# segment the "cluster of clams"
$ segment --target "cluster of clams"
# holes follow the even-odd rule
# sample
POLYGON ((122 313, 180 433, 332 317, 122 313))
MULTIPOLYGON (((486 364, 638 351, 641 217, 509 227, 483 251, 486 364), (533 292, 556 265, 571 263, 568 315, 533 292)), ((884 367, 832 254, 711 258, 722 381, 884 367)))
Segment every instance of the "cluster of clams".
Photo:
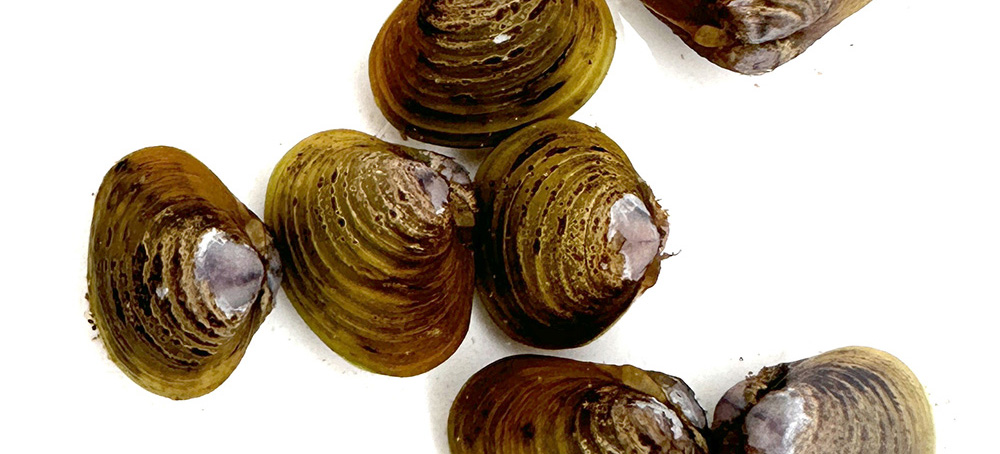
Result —
MULTIPOLYGON (((276 165, 268 184, 263 222, 237 200, 211 171, 186 152, 167 147, 144 148, 123 158, 106 174, 95 203, 88 262, 89 299, 94 323, 112 360, 136 383, 154 393, 176 399, 194 398, 215 389, 231 374, 272 305, 280 284, 307 325, 336 353, 360 367, 385 375, 410 376, 430 371, 453 354, 466 336, 475 291, 502 332, 527 345, 553 350, 584 345, 604 333, 657 278, 668 233, 667 215, 617 143, 596 129, 567 119, 594 94, 610 66, 615 44, 615 29, 605 0, 403 0, 385 23, 370 52, 370 80, 376 103, 390 122, 406 135, 429 143, 465 148, 493 147, 474 178, 448 156, 386 142, 358 131, 334 130, 317 133, 296 144, 276 165)), ((901 362, 882 351, 849 347, 800 361, 769 367, 732 388, 717 406, 711 425, 685 382, 663 373, 541 356, 519 356, 500 360, 472 376, 455 400, 448 427, 452 453, 576 452, 933 453, 933 431, 929 406, 919 382, 901 362)), ((697 51, 721 66, 748 74, 769 70, 793 57, 866 2, 845 0, 642 0, 697 51)))

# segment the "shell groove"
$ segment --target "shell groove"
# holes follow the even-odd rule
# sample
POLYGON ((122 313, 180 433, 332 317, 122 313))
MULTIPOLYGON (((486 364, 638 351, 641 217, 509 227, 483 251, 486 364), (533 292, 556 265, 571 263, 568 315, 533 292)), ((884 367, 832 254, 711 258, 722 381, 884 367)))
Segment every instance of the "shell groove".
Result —
POLYGON ((251 337, 272 308, 272 298, 280 283, 280 262, 264 224, 238 200, 208 168, 187 153, 170 147, 152 147, 137 151, 120 160, 106 175, 96 197, 89 249, 88 270, 90 312, 111 359, 136 383, 152 392, 174 399, 198 397, 215 389, 233 372, 243 355, 251 337))
POLYGON ((489 154, 476 175, 476 190, 481 206, 476 227, 478 289, 489 314, 502 330, 519 341, 541 348, 569 348, 592 341, 618 319, 641 292, 655 283, 668 231, 667 216, 622 151, 612 140, 595 129, 570 120, 548 120, 528 126, 508 138, 489 154))
POLYGON ((597 89, 609 68, 615 45, 615 32, 612 17, 604 0, 404 0, 386 21, 371 50, 369 61, 370 79, 376 103, 389 121, 406 135, 428 143, 467 148, 494 145, 518 127, 543 118, 567 117, 581 107, 597 89))
POLYGON ((519 453, 547 452, 572 454, 595 453, 670 453, 703 454, 708 453, 704 433, 706 429, 705 415, 688 386, 678 378, 629 366, 604 365, 551 357, 524 355, 500 360, 488 366, 469 379, 454 401, 449 418, 449 442, 452 454, 519 453))
POLYGON ((882 351, 861 347, 849 347, 828 352, 811 358, 770 367, 736 385, 727 392, 717 406, 713 423, 713 452, 775 454, 809 453, 822 454, 928 454, 934 452, 934 434, 931 409, 923 388, 912 372, 898 359, 882 351))
POLYGON ((871 0, 642 0, 646 7, 701 56, 724 68, 745 74, 761 74, 772 70, 798 56, 835 26, 865 6, 871 0))
POLYGON ((381 374, 408 376, 425 372, 449 358, 464 338, 470 319, 474 280, 472 251, 469 245, 475 205, 468 175, 459 165, 441 155, 387 143, 357 131, 337 130, 318 133, 294 146, 275 167, 268 185, 265 218, 272 227, 286 268, 285 289, 290 301, 312 330, 336 353, 362 367, 381 374))

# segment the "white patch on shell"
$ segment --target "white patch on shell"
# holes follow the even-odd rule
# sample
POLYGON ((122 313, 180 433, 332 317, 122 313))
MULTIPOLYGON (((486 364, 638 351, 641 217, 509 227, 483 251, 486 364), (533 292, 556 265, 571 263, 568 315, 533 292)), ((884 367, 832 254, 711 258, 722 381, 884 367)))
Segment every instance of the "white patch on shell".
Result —
POLYGON ((701 408, 692 395, 690 390, 683 390, 675 387, 670 389, 667 394, 667 398, 670 402, 679 407, 684 415, 691 423, 700 428, 705 428, 707 423, 705 415, 701 408))
POLYGON ((426 167, 419 167, 414 171, 414 175, 417 179, 426 195, 427 195, 437 215, 443 214, 450 194, 450 189, 446 180, 436 172, 426 167))
POLYGON ((157 287, 155 291, 156 295, 159 299, 164 299, 169 293, 169 288, 165 287, 161 285, 157 287))
POLYGON ((498 45, 510 40, 511 36, 504 33, 500 33, 502 34, 499 34, 493 38, 493 42, 498 45))
POLYGON ((244 313, 255 299, 263 281, 265 270, 256 251, 246 245, 231 241, 225 233, 213 228, 201 236, 195 257, 195 278, 200 281, 207 282, 215 304, 228 317, 244 313))
POLYGON ((801 433, 812 423, 812 419, 805 413, 803 397, 794 389, 785 389, 771 392, 766 395, 748 412, 745 422, 748 439, 748 444, 762 454, 794 454, 796 437, 801 433))
POLYGON ((661 236, 653 223, 649 212, 641 200, 633 194, 626 194, 613 204, 610 210, 610 223, 607 238, 609 242, 613 241, 618 234, 624 238, 620 251, 625 260, 622 278, 634 281, 641 279, 645 273, 646 269, 660 251, 661 236))
MULTIPOLYGON (((630 413, 630 417, 636 426, 645 430, 648 432, 654 429, 662 429, 666 423, 669 427, 670 432, 675 440, 683 438, 683 423, 676 413, 670 408, 658 401, 652 400, 647 401, 637 401, 631 404, 632 410, 630 413), (651 421, 656 427, 647 427, 651 421)), ((655 440, 659 437, 651 437, 655 440)))

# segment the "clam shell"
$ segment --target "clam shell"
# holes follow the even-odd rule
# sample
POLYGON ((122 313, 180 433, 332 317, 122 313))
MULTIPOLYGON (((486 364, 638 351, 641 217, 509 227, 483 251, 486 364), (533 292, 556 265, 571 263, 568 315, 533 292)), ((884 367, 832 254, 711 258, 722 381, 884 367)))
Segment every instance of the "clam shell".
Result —
POLYGON ((578 346, 593 340, 618 319, 641 292, 655 283, 668 231, 667 216, 623 152, 612 140, 594 128, 568 120, 547 120, 528 126, 508 138, 487 156, 476 175, 476 191, 481 204, 476 230, 478 287, 487 311, 502 330, 519 341, 541 348, 565 348, 578 346))
POLYGON ((597 89, 609 68, 615 45, 615 32, 612 17, 604 0, 457 0, 404 0, 386 21, 371 49, 369 64, 370 79, 376 102, 390 123, 406 135, 428 143, 468 148, 494 145, 518 127, 544 118, 567 117, 581 107, 597 89))
POLYGON ((761 74, 772 70, 798 56, 835 26, 868 4, 870 0, 642 0, 646 7, 665 23, 696 52, 721 67, 745 74, 761 74))
POLYGON ((765 368, 730 389, 716 407, 713 424, 713 453, 733 453, 786 454, 799 453, 824 454, 925 454, 934 452, 935 442, 931 409, 923 388, 915 376, 900 360, 885 352, 865 347, 847 347, 806 359, 765 368))
POLYGON ((314 332, 335 352, 357 365, 378 373, 399 376, 419 375, 441 363, 455 351, 468 331, 475 274, 470 242, 475 203, 467 173, 451 159, 433 153, 390 144, 356 131, 337 130, 317 133, 294 146, 275 167, 268 185, 265 218, 272 228, 286 268, 285 290, 294 307, 314 332))
POLYGON ((264 224, 229 192, 222 182, 198 160, 183 151, 165 146, 141 149, 123 158, 107 173, 96 196, 89 249, 88 276, 90 309, 95 325, 111 359, 136 383, 152 392, 177 400, 196 397, 214 390, 234 371, 255 332, 272 307, 272 298, 280 279, 280 262, 264 224))
POLYGON ((705 414, 688 386, 678 378, 629 366, 604 365, 551 357, 525 355, 502 359, 488 366, 469 379, 456 398, 451 409, 448 426, 451 454, 518 453, 672 453, 703 454, 708 452, 703 432, 706 428, 705 414))

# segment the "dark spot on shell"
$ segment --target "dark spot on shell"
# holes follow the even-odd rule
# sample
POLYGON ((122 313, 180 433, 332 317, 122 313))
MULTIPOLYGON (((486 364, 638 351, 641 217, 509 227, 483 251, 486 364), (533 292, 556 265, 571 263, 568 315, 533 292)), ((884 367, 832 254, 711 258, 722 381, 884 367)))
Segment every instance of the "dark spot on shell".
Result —
MULTIPOLYGON (((464 106, 471 106, 478 105, 479 101, 471 95, 462 93, 464 94, 453 95, 449 99, 451 102, 457 105, 464 106)), ((489 60, 483 63, 489 64, 489 60)), ((499 57, 495 57, 499 61, 499 57)))
POLYGON ((534 20, 542 13, 544 9, 548 4, 549 0, 542 0, 531 12, 529 15, 528 20, 534 20))
POLYGON ((210 356, 210 352, 197 348, 191 348, 190 350, 192 354, 197 355, 195 356, 205 357, 210 356))
POLYGON ((652 453, 657 453, 661 452, 660 448, 652 438, 648 434, 642 433, 638 433, 639 442, 644 446, 649 447, 652 453))
POLYGON ((525 440, 532 440, 535 434, 535 429, 532 423, 530 422, 522 426, 520 430, 522 435, 525 440))
POLYGON ((538 104, 550 97, 561 88, 565 83, 564 81, 556 84, 548 88, 534 98, 521 104, 525 106, 530 106, 538 104))
POLYGON ((123 159, 116 163, 116 164, 113 169, 114 171, 119 173, 123 172, 127 170, 130 164, 128 159, 123 159))

